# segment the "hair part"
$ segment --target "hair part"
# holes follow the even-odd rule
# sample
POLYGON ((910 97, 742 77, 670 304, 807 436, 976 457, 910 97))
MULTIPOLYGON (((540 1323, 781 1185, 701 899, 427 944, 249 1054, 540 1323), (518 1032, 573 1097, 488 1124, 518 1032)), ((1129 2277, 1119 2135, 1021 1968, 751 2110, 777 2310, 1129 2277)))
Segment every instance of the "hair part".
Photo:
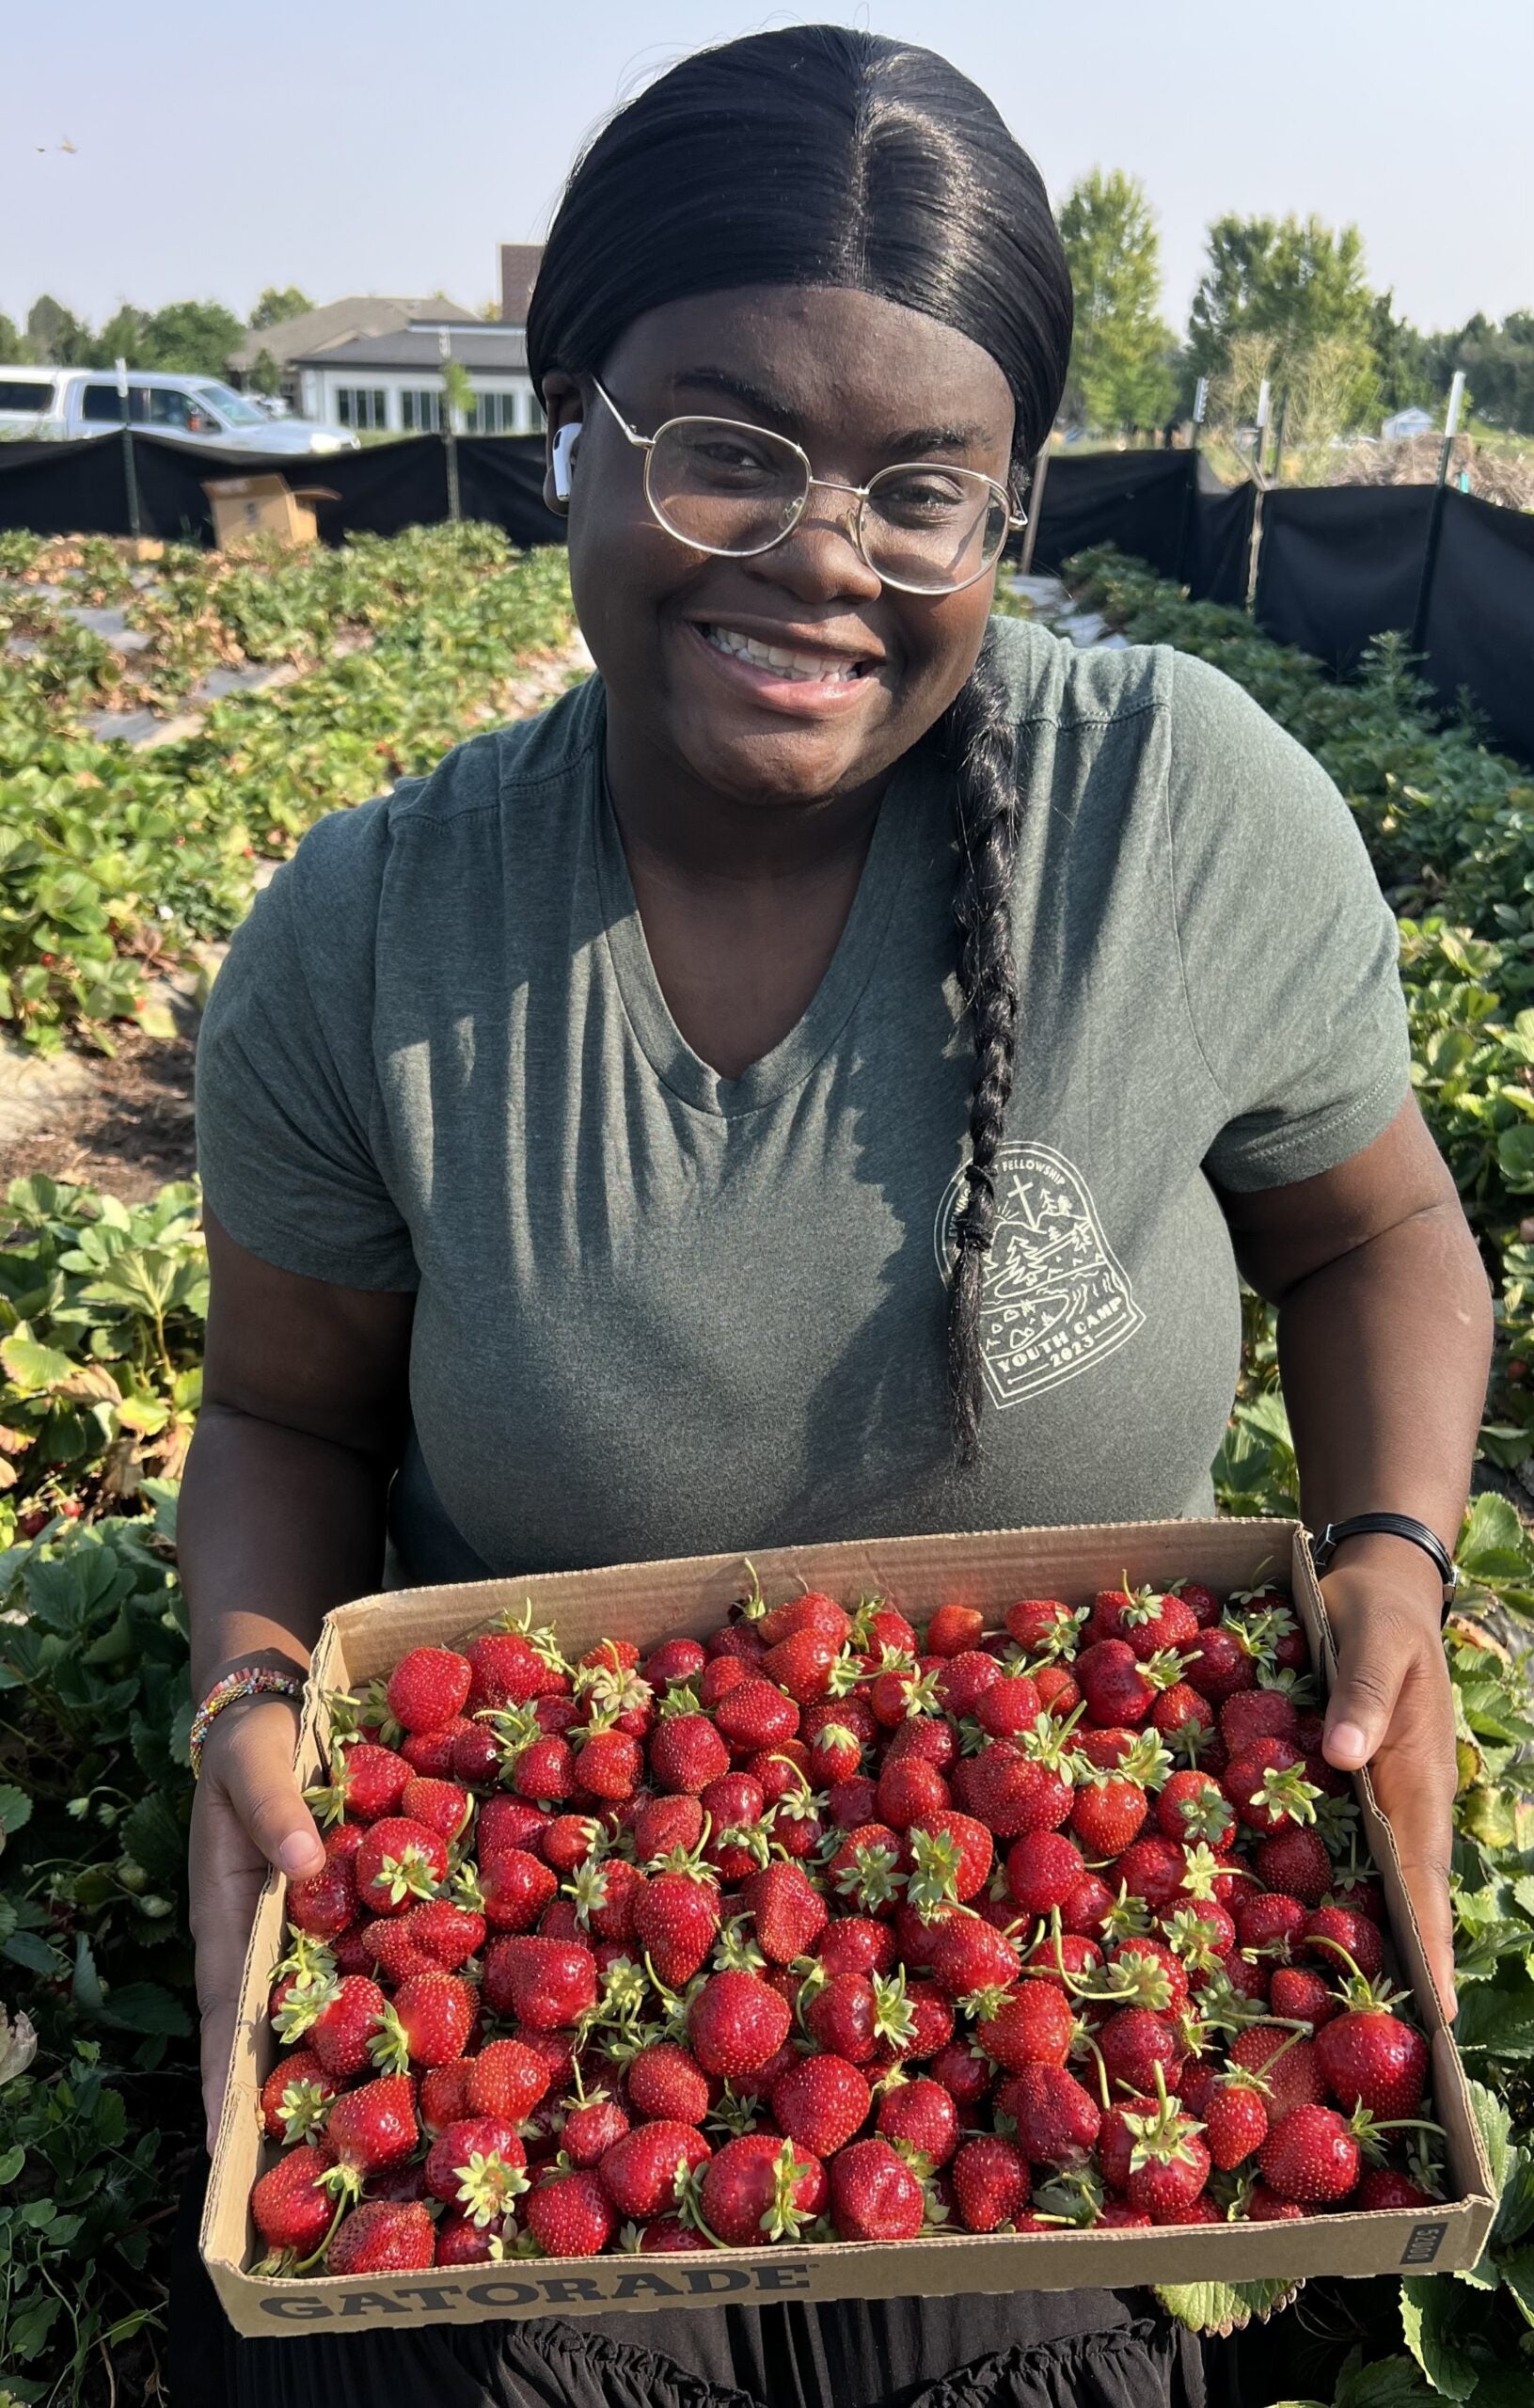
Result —
MULTIPOLYGON (((599 374, 621 334, 647 310, 705 292, 765 284, 864 290, 960 331, 997 361, 1014 396, 1011 477, 1020 487, 1059 409, 1070 348, 1073 303, 1065 254, 1038 170, 982 90, 935 52, 857 29, 803 24, 752 35, 687 55, 609 118, 577 158, 550 228, 528 312, 527 359, 537 390, 550 372, 599 374)), ((956 1216, 945 1349, 954 1451, 962 1465, 976 1458, 983 1393, 978 1328, 984 1269, 995 1219, 994 1169, 1012 1086, 1019 990, 1011 943, 1011 892, 1020 820, 1013 714, 988 640, 970 678, 933 734, 954 765, 960 982, 975 1054, 965 1170, 956 1216)))

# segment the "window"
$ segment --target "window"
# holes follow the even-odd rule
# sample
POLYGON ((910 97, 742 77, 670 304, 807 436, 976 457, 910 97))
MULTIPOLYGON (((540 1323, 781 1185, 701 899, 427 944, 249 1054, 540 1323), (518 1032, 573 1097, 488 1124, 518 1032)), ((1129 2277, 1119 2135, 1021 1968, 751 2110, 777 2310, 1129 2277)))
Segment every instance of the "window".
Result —
POLYGON ((199 409, 195 399, 185 391, 173 388, 150 388, 145 397, 148 404, 147 423, 177 432, 215 431, 214 423, 206 411, 199 409))
POLYGON ((377 430, 387 428, 387 388, 358 388, 340 387, 336 391, 337 419, 342 426, 359 430, 377 430))
POLYGON ((419 433, 439 433, 441 428, 442 392, 438 389, 407 389, 401 392, 402 424, 405 430, 419 433))
MULTIPOLYGON (((81 416, 86 422, 118 425, 124 423, 124 408, 114 381, 87 385, 83 391, 81 416)), ((143 422, 143 388, 131 388, 132 414, 135 422, 143 422)))
POLYGON ((52 408, 55 388, 52 382, 24 382, 0 378, 0 411, 46 411, 52 408))
POLYGON ((502 434, 516 432, 516 395, 514 391, 500 390, 491 391, 476 389, 467 420, 467 431, 472 434, 502 434))
POLYGON ((265 414, 252 402, 226 384, 209 381, 195 388, 198 398, 205 400, 230 426, 261 426, 267 422, 265 414))

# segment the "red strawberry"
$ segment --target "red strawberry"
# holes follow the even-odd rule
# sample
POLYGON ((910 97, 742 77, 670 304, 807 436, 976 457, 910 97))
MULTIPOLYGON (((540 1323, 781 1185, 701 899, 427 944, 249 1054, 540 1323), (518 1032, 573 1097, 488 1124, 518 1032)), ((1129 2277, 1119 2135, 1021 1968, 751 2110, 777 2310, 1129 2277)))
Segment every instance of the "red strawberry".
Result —
POLYGON ((1387 2167, 1366 2167, 1361 2176, 1353 2202, 1358 2208, 1370 2210, 1428 2208, 1433 2204, 1431 2194, 1399 2170, 1387 2167))
POLYGON ((321 1939, 333 1939, 345 1930, 355 1916, 357 1905, 354 1859, 350 1854, 327 1852, 325 1861, 317 1873, 288 1883, 286 1910, 293 1928, 321 1939))
POLYGON ((891 2145, 883 2139, 869 2138, 840 2149, 829 2167, 831 2221, 839 2238, 846 2241, 891 2241, 913 2238, 922 2228, 925 2202, 920 2182, 891 2145))
POLYGON ((461 1714, 468 1695, 473 1668, 467 1657, 449 1648, 422 1646, 406 1653, 390 1675, 386 1693, 389 1712, 405 1731, 433 1732, 461 1714))
POLYGON ((838 1641, 827 1632, 808 1628, 792 1634, 768 1649, 761 1660, 762 1674, 799 1705, 807 1705, 825 1697, 830 1686, 832 1671, 839 1653, 838 1641))
POLYGON ((872 2103, 868 2083, 855 2065, 834 2052, 800 2057, 779 2076, 771 2091, 771 2109, 775 2119, 791 2139, 822 2158, 832 2158, 864 2124, 872 2103))
POLYGON ((814 1631, 831 1640, 838 1650, 846 1643, 852 1632, 852 1621, 842 1607, 822 1592, 810 1592, 767 1610, 758 1620, 757 1630, 769 1650, 803 1631, 814 1631))
POLYGON ((369 2047, 374 2064, 403 2074, 410 2065, 424 2067, 451 2062, 464 2055, 476 2015, 476 1997, 468 1983, 451 1973, 434 1972, 410 1976, 401 1985, 392 2001, 385 2006, 378 2029, 369 2047))
POLYGON ((953 1604, 938 1607, 928 1623, 923 1643, 925 1654, 951 1659, 979 1647, 984 1629, 984 1617, 976 1608, 953 1604))
POLYGON ((653 1874, 634 1903, 634 1939, 648 1955, 661 1982, 671 1988, 681 1988, 701 1968, 714 1945, 720 1921, 720 1893, 713 1878, 691 1861, 653 1874))
POLYGON ((1204 1842, 1218 1851, 1233 1840, 1236 1827, 1235 1812, 1218 1782, 1207 1772, 1190 1769, 1175 1772, 1165 1781, 1156 1799, 1156 1824, 1164 1837, 1189 1845, 1204 1842))
POLYGON ((496 2013, 509 2013, 533 2032, 549 2032, 573 2025, 595 2005, 597 1995, 596 1965, 591 1949, 581 1943, 536 1935, 505 1936, 492 1942, 485 1955, 483 1988, 486 2003, 496 2013))
POLYGON ((834 1974, 810 1997, 802 2011, 807 2028, 820 2048, 859 2066, 867 2063, 874 2056, 878 2038, 878 1998, 870 1977, 855 1973, 834 1974))
POLYGON ((1306 2021, 1317 2031, 1340 2012, 1338 2001, 1322 1975, 1309 1968, 1281 1965, 1274 1970, 1270 1987, 1269 2003, 1273 2013, 1281 2019, 1306 2021))
POLYGON ((450 1845, 465 1831, 469 1820, 472 1802, 467 1789, 458 1782, 415 1774, 401 1798, 401 1814, 434 1828, 450 1845))
POLYGON ((1269 1889, 1288 1893, 1313 1907, 1320 1905, 1331 1885, 1331 1867, 1325 1846, 1315 1830, 1289 1825, 1258 1841, 1252 1859, 1257 1877, 1269 1889))
POLYGON ((1216 1734, 1214 1710, 1210 1703, 1185 1680, 1178 1680, 1159 1693, 1149 1718, 1150 1728, 1162 1736, 1171 1751, 1194 1763, 1204 1762, 1210 1770, 1215 1769, 1214 1758, 1223 1746, 1216 1734))
POLYGON ((999 1995, 992 1991, 979 1993, 986 2003, 978 2009, 974 2036, 977 2043, 1002 2068, 1014 2073, 1030 2065, 1064 2065, 1075 2033, 1071 2009, 1059 1987, 1049 1981, 1030 1978, 999 1995))
POLYGON ((1032 2162, 1069 2168, 1084 2164, 1101 2129, 1101 2111, 1090 2093, 1061 2065, 1033 2063, 1009 2075, 997 2090, 997 2112, 1013 2119, 1017 2147, 1032 2162))
POLYGON ((887 1826, 871 1820, 854 1829, 832 1856, 827 1869, 828 1885, 833 1895, 848 1903, 854 1909, 878 1917, 892 1912, 905 1877, 900 1868, 901 1843, 898 1834, 887 1826))
POLYGON ((508 2037, 491 2041, 467 2065, 466 2111, 474 2115, 498 2116, 514 2124, 520 2123, 545 2095, 557 2075, 544 2057, 522 2039, 508 2037))
POLYGON ((336 2094, 338 2084, 310 2048, 292 2049, 281 2057, 261 2086, 261 2102, 263 2129, 267 2135, 287 2145, 306 2140, 323 2129, 326 2102, 336 2094))
POLYGON ((876 1815, 897 1832, 948 1806, 952 1796, 947 1782, 936 1767, 909 1754, 888 1758, 878 1779, 876 1796, 876 1815))
POLYGON ((1264 1835, 1292 1824, 1313 1822, 1316 1787, 1305 1778, 1303 1753, 1289 1742, 1274 1736, 1257 1738, 1231 1757, 1222 1781, 1226 1795, 1246 1827, 1264 1835))
POLYGON ((1247 2197, 1245 2212, 1248 2221, 1294 2220, 1303 2218, 1313 2211, 1296 2202, 1283 2198, 1261 2180, 1254 2184, 1247 2197))
POLYGON ((1036 1832, 1019 1839, 1008 1851, 1005 1862, 1005 1883, 1012 1898, 1021 1912, 1034 1917, 1049 1914, 1054 1908, 1062 1908, 1085 1871, 1084 1859, 1075 1843, 1063 1832, 1036 1832))
POLYGON ((657 1691, 671 1683, 687 1683, 701 1672, 708 1659, 703 1646, 690 1637, 679 1636, 661 1640, 642 1663, 643 1677, 657 1691))
POLYGON ((660 1859, 672 1851, 684 1854, 697 1847, 702 1836, 703 1810, 696 1796, 675 1795, 647 1799, 636 1814, 633 1829, 636 1855, 642 1863, 660 1859))
POLYGON ((973 1648, 953 1654, 942 1663, 936 1675, 936 1690, 943 1711, 956 1719, 973 1716, 985 1694, 1003 1678, 1003 1669, 994 1655, 973 1648))
POLYGON ((1158 1594, 1143 1590, 1131 1598, 1119 1614, 1116 1635, 1129 1644, 1139 1661, 1146 1663, 1162 1650, 1183 1648, 1198 1637, 1200 1626, 1193 1608, 1174 1592, 1158 1594))
POLYGON ((811 1952, 828 1924, 828 1910, 824 1900, 799 1864, 779 1861, 763 1868, 744 1882, 742 1900, 753 1919, 758 1944, 770 1962, 784 1965, 811 1952))
POLYGON ((635 1794, 643 1769, 641 1751, 638 1738, 616 1727, 592 1727, 579 1739, 577 1767, 579 1782, 595 1797, 621 1801, 635 1794))
POLYGON ((1028 2162, 1012 2141, 1000 2136, 984 2135, 965 2142, 954 2157, 951 2171, 954 2194, 964 2227, 974 2233, 988 2233, 1014 2224, 1029 2204, 1030 2181, 1028 2162))
POLYGON ((1264 2076, 1272 2095, 1269 2109, 1271 2121, 1299 2104, 1321 2104, 1325 2100, 1327 2088, 1315 2043, 1270 2025, 1256 2024, 1239 2033, 1230 2045, 1231 2063, 1264 2076))
POLYGON ((347 1975, 333 1983, 317 1985, 308 1996, 301 1990, 293 1994, 278 2023, 282 2036, 303 2036, 328 2074, 342 2083, 367 2067, 369 2043, 386 2008, 385 1997, 378 1985, 365 1975, 347 1975))
POLYGON ((798 1705, 769 1680, 749 1676, 718 1703, 714 1711, 715 1728, 732 1749, 744 1752, 780 1745, 797 1735, 799 1719, 798 1705))
POLYGON ((1240 1945, 1264 1952, 1279 1962, 1289 1961, 1307 1920, 1305 1906, 1295 1896, 1274 1891, 1244 1893, 1236 1903, 1234 1915, 1240 1945))
POLYGON ((1334 2109, 1303 2103, 1277 2115, 1260 2150, 1257 2162, 1263 2182, 1280 2196, 1307 2207, 1334 2206, 1345 2199, 1357 2184, 1361 2162, 1359 2145, 1344 2117, 1334 2109))
POLYGON ((478 1883, 485 1922, 494 1931, 518 1934, 532 1929, 559 1889, 556 1874, 550 1866, 525 1849, 509 1847, 499 1850, 479 1869, 478 1883))
POLYGON ((490 2262, 492 2256, 492 2245, 505 2234, 504 2223, 498 2229, 495 2222, 482 2226, 475 2224, 470 2218, 451 2210, 438 2220, 435 2228, 435 2265, 458 2266, 490 2262))
POLYGON ((889 1972, 895 1960, 895 1941, 889 1924, 871 1917, 851 1915, 832 1920, 822 1934, 816 1955, 827 1975, 844 1972, 889 1972))
POLYGON ((1020 1672, 998 1678, 983 1691, 974 1708, 974 1718, 981 1730, 992 1737, 1011 1737, 1033 1728, 1044 1705, 1035 1680, 1020 1672))
POLYGON ((525 2179, 511 2181, 527 2163, 522 2141, 509 2121, 498 2117, 478 2116, 455 2120, 437 2133, 427 2154, 424 2170, 425 2186, 431 2196, 477 2215, 482 2224, 501 2214, 527 2186, 525 2179))
POLYGON ((688 2176, 713 2154, 709 2143, 695 2128, 677 2122, 658 2120, 640 2125, 615 2143, 607 2152, 596 2170, 605 2194, 619 2215, 640 2221, 672 2210, 685 2189, 688 2176))
POLYGON ((949 2092, 928 2076, 901 2081, 892 2075, 881 2098, 876 2127, 878 2133, 904 2150, 918 2153, 933 2169, 946 2163, 958 2144, 959 2129, 957 2107, 949 2092))
POLYGON ((366 2178, 386 2171, 412 2154, 418 2136, 412 2078, 403 2074, 381 2076, 340 2094, 332 2104, 325 2134, 349 2179, 336 2186, 355 2196, 366 2178))
POLYGON ((1343 1968, 1370 1980, 1382 1972, 1384 1960, 1383 1941, 1379 1928, 1369 1918, 1341 1908, 1321 1906, 1309 1915, 1301 1937, 1301 1952, 1306 1956, 1336 1971, 1343 1968))
POLYGON ((699 1703, 710 1710, 735 1688, 757 1676, 752 1664, 736 1656, 722 1656, 711 1660, 696 1686, 696 1696, 690 1702, 679 1695, 667 1703, 673 1712, 690 1711, 699 1703))
POLYGON ((699 2213, 702 2226, 727 2248, 798 2237, 801 2226, 821 2211, 827 2197, 827 2177, 818 2157, 799 2153, 794 2143, 775 2134, 752 2133, 730 2139, 704 2165, 700 2185, 699 2213))
POLYGON ((727 1970, 710 1975, 688 2004, 688 2032, 694 2054, 705 2072, 729 2079, 764 2066, 787 2038, 792 2020, 788 2003, 766 1982, 749 1971, 727 1970))
POLYGON ((473 1673, 467 1703, 469 1713, 487 1708, 502 1709, 528 1703, 544 1695, 556 1694, 568 1688, 568 1676, 547 1664, 523 1634, 512 1630, 488 1634, 471 1642, 466 1651, 473 1673))
POLYGON ((419 1899, 433 1896, 448 1875, 448 1850, 440 1833, 425 1824, 405 1816, 386 1816, 369 1826, 355 1859, 358 1904, 373 1914, 401 1913, 419 1899))
POLYGON ((400 1800, 412 1771, 405 1755, 371 1740, 350 1739, 337 1742, 330 1785, 309 1794, 320 1821, 338 1821, 342 1814, 364 1823, 399 1811, 400 1800))
POLYGON ((1020 1962, 1016 1949, 1005 1936, 973 1912, 957 1914, 934 1933, 930 1958, 932 1976, 951 1997, 962 1997, 986 1988, 1007 1985, 1017 1977, 1020 1962))
POLYGON ((1134 1841, 1146 1820, 1150 1801, 1139 1782, 1115 1774, 1099 1773, 1095 1779, 1075 1788, 1069 1821, 1069 1830, 1093 1857, 1116 1857, 1134 1841))
POLYGON ((1154 2092, 1157 2068, 1172 2083, 1183 2052, 1169 2022, 1147 2008, 1129 2006, 1110 2015, 1097 2037, 1109 2082, 1144 2096, 1154 2092))
POLYGON ((325 2176, 335 2162, 335 2151, 324 2142, 289 2150, 254 2184, 250 2203, 252 2216, 267 2250, 308 2258, 319 2248, 332 2226, 336 2210, 335 2197, 325 2186, 325 2176))
POLYGON ((448 1769, 453 1778, 467 1784, 474 1785, 496 1782, 500 1776, 502 1752, 495 1733, 488 1723, 466 1719, 454 1735, 448 1760, 448 1769))
POLYGON ((635 2118, 645 2121, 672 2121, 701 2126, 713 2096, 710 2082, 691 2052, 678 2044, 657 2040, 638 2051, 626 2067, 626 2092, 635 2118))
POLYGON ((480 2061, 463 2058, 442 2067, 428 2069, 421 2078, 418 2106, 419 2116, 424 2131, 435 2136, 454 2122, 464 2120, 469 2114, 467 2092, 471 2067, 480 2061))
POLYGON ((454 1774, 453 1756, 459 1738, 477 1728, 467 1717, 459 1715, 435 1731, 403 1734, 399 1752, 414 1772, 424 1777, 446 1779, 454 1774))
POLYGON ((1144 1672, 1132 1648, 1122 1639, 1102 1639, 1084 1650, 1075 1660, 1074 1676, 1086 1700, 1088 1713, 1098 1723, 1137 1725, 1147 1719, 1158 1690, 1144 1672))
POLYGON ((1083 1692, 1065 1664, 1052 1663, 1036 1667, 1032 1674, 1045 1712, 1059 1720, 1067 1718, 1083 1701, 1083 1692))
POLYGON ((435 2230, 429 2211, 419 2200, 398 2201, 372 2199, 355 2207, 341 2221, 326 2252, 326 2271, 333 2274, 376 2273, 420 2270, 435 2263, 435 2230))
POLYGON ((1219 1709, 1219 1729, 1233 1756, 1259 1737, 1271 1736, 1295 1742, 1299 1716, 1291 1699, 1281 1691, 1259 1687, 1236 1693, 1226 1700, 1219 1709))
POLYGON ((584 2098, 566 2102, 566 2111, 560 2136, 563 2154, 577 2166, 594 2167, 608 2149, 630 2129, 630 2117, 606 2091, 598 2090, 584 2098))
POLYGON ((530 1739, 516 1751, 511 1767, 511 1781, 518 1795, 533 1801, 553 1806, 573 1796, 577 1786, 574 1752, 567 1739, 558 1735, 547 1735, 530 1739))
POLYGON ((1067 1819, 1072 1804, 1072 1789, 1058 1728, 1046 1717, 1048 1727, 1040 1737, 1036 1728, 1026 1743, 996 1739, 962 1765, 955 1785, 957 1802, 999 1838, 1017 1838, 1027 1832, 1058 1829, 1067 1819))
POLYGON ((530 2194, 525 2208, 526 2224, 545 2257, 590 2257, 603 2251, 617 2228, 617 2221, 597 2172, 584 2168, 547 2174, 530 2194))
POLYGON ((1074 1639, 1078 1618, 1068 1606, 1057 1599, 1023 1599, 1009 1605, 1004 1617, 1008 1633, 1030 1655, 1059 1653, 1074 1639))
POLYGON ((1256 1661, 1242 1636, 1226 1623, 1201 1628, 1199 1637, 1183 1652, 1187 1659, 1183 1674, 1189 1685, 1216 1705, 1239 1690, 1257 1687, 1256 1661))
POLYGON ((945 2088, 962 2112, 970 2113, 976 2109, 991 2085, 992 2070, 990 2060, 973 2045, 955 2037, 935 2053, 927 2068, 929 2075, 945 2088))
POLYGON ((1153 1911, 1161 1911, 1172 1906, 1181 1893, 1188 1868, 1184 1848, 1159 1836, 1147 1835, 1133 1842, 1123 1851, 1115 1869, 1130 1896, 1142 1899, 1153 1911))
POLYGON ((1214 2164, 1223 2170, 1232 2170, 1259 2149, 1268 2133, 1269 2118, 1261 2080, 1238 2070, 1214 2083, 1206 2100, 1197 2111, 1204 2123, 1207 2147, 1214 2164))
POLYGON ((874 1779, 860 1775, 832 1784, 826 1800, 827 1813, 831 1824, 846 1832, 874 1820, 878 1787, 874 1779))
POLYGON ((1168 1593, 1180 1596, 1193 1611, 1201 1629, 1218 1621, 1222 1609, 1220 1601, 1215 1592, 1206 1584, 1192 1580, 1180 1580, 1173 1584, 1168 1593))
POLYGON ((1317 2035, 1315 2046, 1321 2069, 1335 2099, 1345 2109, 1362 2108, 1382 2120, 1400 2120, 1416 2115, 1428 2079, 1429 2049, 1422 2035, 1383 2007, 1351 2008, 1329 2020, 1317 2035))
POLYGON ((1194 2120, 1183 2113, 1178 2100, 1160 2089, 1155 2109, 1143 2113, 1130 2112, 1124 2118, 1134 2136, 1125 2191, 1129 2207, 1149 2214, 1155 2224, 1185 2222, 1203 2191, 1210 2169, 1210 2155, 1194 2120))
POLYGON ((652 1777, 662 1790, 698 1795, 714 1780, 729 1769, 729 1751, 714 1723, 699 1713, 661 1717, 650 1742, 649 1761, 652 1777))
POLYGON ((578 1924, 602 1941, 627 1944, 633 1940, 635 1913, 640 1896, 647 1885, 645 1877, 639 1868, 617 1856, 599 1861, 592 1859, 579 1869, 571 1887, 578 1924))

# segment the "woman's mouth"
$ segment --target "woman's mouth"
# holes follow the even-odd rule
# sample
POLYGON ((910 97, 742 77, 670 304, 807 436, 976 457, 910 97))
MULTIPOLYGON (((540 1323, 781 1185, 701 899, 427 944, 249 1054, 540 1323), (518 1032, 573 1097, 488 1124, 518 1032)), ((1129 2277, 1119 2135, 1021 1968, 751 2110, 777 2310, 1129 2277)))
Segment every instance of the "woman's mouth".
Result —
POLYGON ((879 663, 870 657, 771 644, 723 624, 688 622, 689 629, 713 662, 735 685, 770 707, 798 711, 820 711, 853 702, 866 687, 878 682, 873 674, 879 663))

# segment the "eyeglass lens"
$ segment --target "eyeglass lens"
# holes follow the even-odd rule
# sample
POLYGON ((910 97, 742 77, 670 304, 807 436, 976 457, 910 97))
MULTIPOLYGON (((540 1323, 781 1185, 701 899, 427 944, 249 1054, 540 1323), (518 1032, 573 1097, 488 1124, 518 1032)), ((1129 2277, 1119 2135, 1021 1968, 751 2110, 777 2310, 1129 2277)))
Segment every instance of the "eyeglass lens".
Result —
MULTIPOLYGON (((792 527, 808 499, 809 479, 803 459, 793 446, 767 431, 748 430, 732 421, 688 418, 662 427, 649 453, 648 480, 651 503, 666 527, 686 543, 716 552, 749 553, 765 549, 792 527)), ((1008 511, 990 481, 973 471, 933 464, 891 467, 872 480, 861 527, 865 553, 875 572, 895 582, 935 593, 967 582, 991 565, 1005 543, 1008 511)))

